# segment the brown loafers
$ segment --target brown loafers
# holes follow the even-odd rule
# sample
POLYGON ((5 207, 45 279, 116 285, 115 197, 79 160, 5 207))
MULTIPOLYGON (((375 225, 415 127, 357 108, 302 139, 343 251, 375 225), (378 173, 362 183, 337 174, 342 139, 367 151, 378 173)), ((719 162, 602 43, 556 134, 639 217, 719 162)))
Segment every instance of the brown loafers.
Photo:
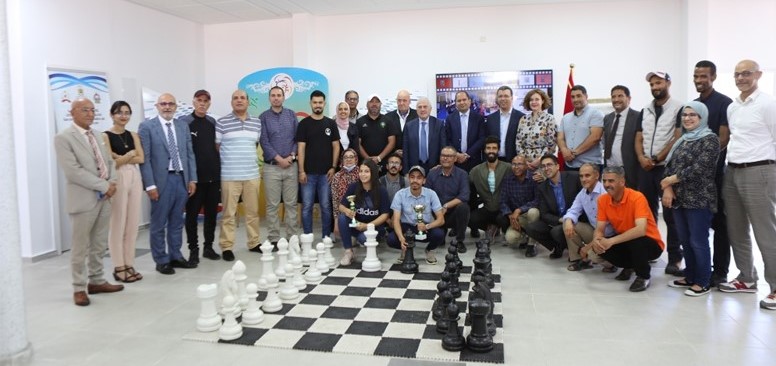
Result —
POLYGON ((73 297, 75 305, 80 306, 87 306, 91 303, 85 291, 78 291, 73 294, 73 297))
POLYGON ((116 292, 120 291, 124 289, 124 285, 111 284, 107 282, 100 284, 88 284, 87 288, 88 294, 109 293, 116 292))

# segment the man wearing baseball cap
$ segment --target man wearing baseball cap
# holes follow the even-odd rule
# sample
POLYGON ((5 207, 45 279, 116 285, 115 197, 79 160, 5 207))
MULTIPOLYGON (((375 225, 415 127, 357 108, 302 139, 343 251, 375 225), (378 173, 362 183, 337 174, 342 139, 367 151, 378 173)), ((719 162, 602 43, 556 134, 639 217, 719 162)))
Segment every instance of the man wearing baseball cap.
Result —
POLYGON ((356 123, 360 145, 357 150, 362 159, 371 159, 379 165, 385 165, 381 162, 395 149, 396 145, 397 137, 400 133, 394 124, 389 122, 381 112, 382 102, 380 96, 376 94, 371 94, 367 100, 368 113, 358 119, 356 123))

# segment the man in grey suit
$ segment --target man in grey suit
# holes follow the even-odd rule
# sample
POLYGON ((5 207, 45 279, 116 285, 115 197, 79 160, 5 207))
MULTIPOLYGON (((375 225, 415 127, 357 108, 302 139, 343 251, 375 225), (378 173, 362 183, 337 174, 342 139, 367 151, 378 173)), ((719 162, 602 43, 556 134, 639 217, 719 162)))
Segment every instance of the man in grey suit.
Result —
POLYGON ((637 189, 638 183, 637 176, 640 166, 634 150, 636 130, 639 119, 639 112, 629 107, 631 101, 630 90, 624 85, 615 85, 611 90, 611 98, 614 111, 604 116, 604 161, 607 166, 623 166, 625 173, 625 181, 628 188, 637 189))
POLYGON ((168 275, 175 273, 174 267, 181 268, 193 268, 197 265, 185 260, 180 250, 182 243, 182 232, 184 221, 182 213, 188 198, 195 193, 197 180, 196 163, 192 145, 189 126, 184 122, 173 117, 178 106, 173 95, 166 93, 159 96, 156 106, 159 116, 140 123, 138 133, 146 158, 144 163, 140 165, 143 184, 151 202, 150 245, 157 272, 168 275))
POLYGON ((59 164, 63 171, 67 181, 67 197, 66 206, 71 218, 73 228, 71 262, 72 279, 74 288, 74 303, 79 306, 87 306, 90 302, 87 293, 91 294, 115 292, 123 290, 123 285, 109 284, 103 277, 103 257, 107 244, 111 207, 109 199, 116 191, 116 174, 114 162, 107 151, 102 138, 97 138, 91 128, 95 114, 94 104, 87 99, 79 98, 72 103, 70 112, 73 119, 73 125, 55 136, 55 148, 59 164))

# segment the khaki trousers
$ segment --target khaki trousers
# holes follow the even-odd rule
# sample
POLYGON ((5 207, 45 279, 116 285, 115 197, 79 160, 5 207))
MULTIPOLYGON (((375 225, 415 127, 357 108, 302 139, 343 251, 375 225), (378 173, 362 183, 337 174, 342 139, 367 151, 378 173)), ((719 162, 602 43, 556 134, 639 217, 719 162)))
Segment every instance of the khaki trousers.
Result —
POLYGON ((259 178, 242 181, 222 181, 221 188, 223 209, 221 227, 219 238, 219 244, 222 250, 232 250, 234 246, 236 225, 236 216, 239 200, 241 196, 245 211, 245 218, 247 237, 248 241, 247 245, 250 250, 259 245, 259 229, 258 200, 260 183, 259 178))

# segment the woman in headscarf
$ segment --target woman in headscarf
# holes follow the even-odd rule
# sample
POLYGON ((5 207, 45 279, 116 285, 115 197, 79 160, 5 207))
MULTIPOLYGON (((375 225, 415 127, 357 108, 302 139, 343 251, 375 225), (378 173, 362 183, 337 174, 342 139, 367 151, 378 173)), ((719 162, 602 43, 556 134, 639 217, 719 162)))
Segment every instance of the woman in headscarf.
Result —
MULTIPOLYGON (((339 214, 339 205, 349 185, 354 182, 358 181, 358 170, 357 166, 358 160, 358 155, 354 149, 349 148, 344 151, 341 160, 341 167, 334 175, 330 183, 332 199, 333 217, 336 220, 339 214)), ((334 230, 334 236, 339 235, 339 228, 335 220, 334 230)))
MULTIPOLYGON (((356 125, 349 122, 350 108, 346 102, 340 102, 337 106, 335 120, 339 133, 341 146, 339 150, 343 152, 350 148, 356 150, 358 147, 358 137, 356 125)), ((335 201, 335 208, 337 201, 335 201)))
POLYGON ((711 274, 711 256, 708 236, 712 217, 717 208, 715 178, 715 169, 720 147, 719 138, 708 128, 708 109, 702 102, 692 101, 684 105, 681 114, 682 135, 674 144, 667 157, 668 162, 665 177, 660 183, 663 190, 662 203, 665 208, 674 210, 674 218, 679 240, 683 245, 686 265, 684 278, 669 282, 669 287, 686 288, 685 295, 692 296, 701 296, 709 293, 711 274))

